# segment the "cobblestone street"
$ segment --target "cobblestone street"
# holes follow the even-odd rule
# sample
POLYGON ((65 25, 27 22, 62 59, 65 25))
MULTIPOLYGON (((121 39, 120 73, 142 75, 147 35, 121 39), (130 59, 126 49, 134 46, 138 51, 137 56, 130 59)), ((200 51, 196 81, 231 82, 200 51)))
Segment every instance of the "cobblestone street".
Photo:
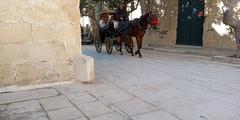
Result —
POLYGON ((96 79, 93 84, 86 84, 74 83, 24 91, 0 93, 0 120, 240 120, 240 65, 234 64, 223 63, 211 61, 211 58, 199 56, 160 52, 148 50, 142 50, 143 58, 139 59, 137 56, 132 57, 124 51, 123 57, 118 52, 113 51, 112 55, 108 55, 104 47, 101 53, 97 53, 94 46, 83 46, 83 53, 94 58, 95 62, 95 75, 96 79))

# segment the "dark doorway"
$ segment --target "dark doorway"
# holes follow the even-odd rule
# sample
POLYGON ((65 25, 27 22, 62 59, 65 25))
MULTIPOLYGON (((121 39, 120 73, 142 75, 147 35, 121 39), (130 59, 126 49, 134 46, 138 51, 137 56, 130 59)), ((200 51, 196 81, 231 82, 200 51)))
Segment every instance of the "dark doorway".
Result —
POLYGON ((204 0, 179 0, 179 7, 178 18, 177 37, 177 44, 182 45, 189 45, 198 46, 202 46, 203 42, 202 41, 203 32, 204 16, 204 7, 205 3, 204 0))

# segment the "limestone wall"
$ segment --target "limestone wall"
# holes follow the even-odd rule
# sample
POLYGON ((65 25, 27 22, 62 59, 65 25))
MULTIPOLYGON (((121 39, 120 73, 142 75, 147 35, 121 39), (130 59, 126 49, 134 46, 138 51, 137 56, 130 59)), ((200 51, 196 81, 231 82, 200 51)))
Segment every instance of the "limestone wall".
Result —
MULTIPOLYGON (((203 43, 203 47, 208 48, 215 48, 226 49, 235 50, 236 48, 236 43, 233 36, 233 31, 232 33, 230 28, 222 23, 223 15, 221 10, 221 6, 228 0, 205 0, 205 14, 206 18, 204 24, 203 43)), ((155 1, 153 9, 154 7, 159 13, 161 24, 161 25, 157 27, 160 29, 156 30, 148 30, 144 38, 144 45, 147 46, 161 47, 162 46, 172 46, 172 47, 176 45, 177 33, 176 34, 177 30, 178 8, 178 0, 153 0, 151 1, 155 1)), ((143 8, 143 10, 147 10, 144 7, 143 8)))
POLYGON ((160 25, 159 25, 157 30, 151 30, 153 29, 148 30, 144 38, 144 45, 157 47, 162 46, 174 46, 176 43, 176 39, 177 33, 176 28, 177 30, 178 6, 178 1, 174 0, 162 0, 160 1, 156 0, 152 0, 153 4, 153 6, 152 8, 158 11, 157 13, 160 21, 160 25))
POLYGON ((12 85, 15 84, 20 85, 44 83, 68 80, 73 79, 73 64, 72 60, 74 55, 81 53, 80 36, 80 27, 79 0, 4 0, 0 0, 0 86, 12 85))
POLYGON ((233 31, 231 34, 231 29, 223 23, 223 14, 222 7, 226 0, 215 0, 217 1, 210 0, 206 0, 205 13, 206 18, 205 19, 204 30, 203 41, 203 45, 204 47, 217 48, 228 49, 235 50, 236 48, 236 44, 235 40, 233 36, 233 31))

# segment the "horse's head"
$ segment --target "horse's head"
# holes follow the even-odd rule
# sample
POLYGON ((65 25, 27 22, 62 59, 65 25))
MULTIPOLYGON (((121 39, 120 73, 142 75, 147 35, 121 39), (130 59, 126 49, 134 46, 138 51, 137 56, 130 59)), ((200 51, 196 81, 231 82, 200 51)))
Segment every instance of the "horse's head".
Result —
POLYGON ((150 26, 154 28, 161 23, 159 22, 161 21, 159 21, 157 16, 155 12, 150 12, 146 14, 148 24, 152 25, 150 26))

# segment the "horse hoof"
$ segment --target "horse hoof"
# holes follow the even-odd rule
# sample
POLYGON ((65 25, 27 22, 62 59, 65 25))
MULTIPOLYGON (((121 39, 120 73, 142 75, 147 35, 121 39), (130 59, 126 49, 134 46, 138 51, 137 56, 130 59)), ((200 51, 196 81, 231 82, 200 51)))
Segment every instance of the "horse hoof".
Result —
POLYGON ((133 52, 131 55, 132 56, 134 56, 133 52))
POLYGON ((139 56, 139 58, 142 58, 142 56, 139 56))
POLYGON ((123 55, 123 53, 122 53, 119 55, 123 55))

